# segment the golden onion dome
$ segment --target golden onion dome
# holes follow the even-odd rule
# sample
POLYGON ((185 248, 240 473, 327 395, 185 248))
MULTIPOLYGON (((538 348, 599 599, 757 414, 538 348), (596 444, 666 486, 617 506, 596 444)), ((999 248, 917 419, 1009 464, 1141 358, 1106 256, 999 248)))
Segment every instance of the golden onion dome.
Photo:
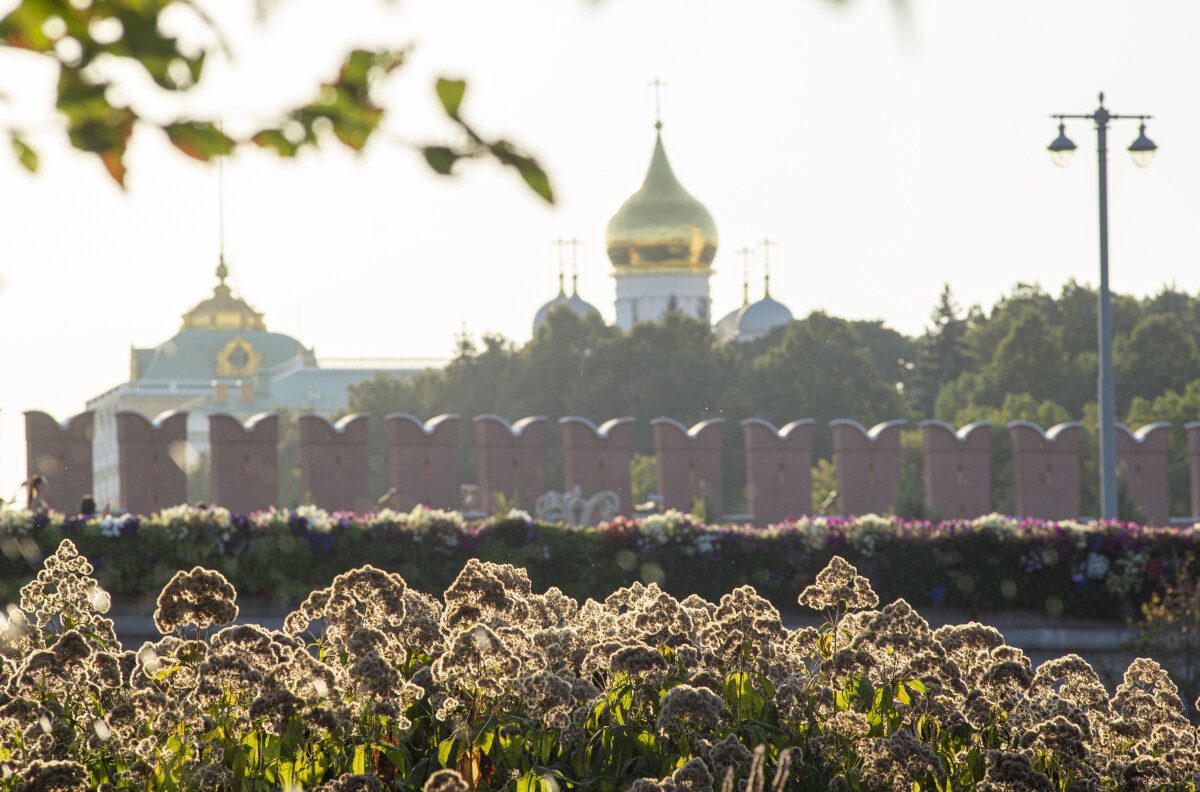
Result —
POLYGON ((615 268, 641 270, 665 268, 686 268, 696 271, 707 271, 714 258, 718 242, 716 225, 706 207, 687 192, 674 175, 666 155, 659 131, 650 165, 641 187, 626 200, 608 222, 606 233, 606 246, 609 257, 615 268))

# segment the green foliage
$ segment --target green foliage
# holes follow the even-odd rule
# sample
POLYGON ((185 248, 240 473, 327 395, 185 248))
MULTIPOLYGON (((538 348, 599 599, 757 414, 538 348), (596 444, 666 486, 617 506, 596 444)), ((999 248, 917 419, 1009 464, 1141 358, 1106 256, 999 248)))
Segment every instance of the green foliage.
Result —
POLYGON ((278 491, 277 506, 282 509, 293 509, 307 502, 308 498, 302 490, 302 477, 299 438, 299 415, 285 407, 278 407, 274 410, 278 415, 277 461, 278 481, 278 491))
MULTIPOLYGON (((371 494, 377 497, 389 489, 384 415, 402 411, 426 419, 444 413, 458 413, 465 420, 489 412, 514 420, 530 415, 546 415, 546 488, 562 487, 561 417, 577 414, 599 423, 619 415, 635 417, 633 447, 636 458, 654 454, 650 419, 666 415, 689 425, 714 416, 724 416, 723 491, 727 513, 744 509, 745 459, 740 420, 759 416, 780 426, 798 418, 814 418, 814 470, 833 457, 828 421, 846 416, 867 425, 908 414, 910 429, 930 405, 933 417, 959 427, 975 421, 992 421, 992 504, 998 511, 1012 511, 1011 457, 1005 424, 1023 419, 1047 428, 1069 420, 1082 420, 1081 476, 1083 514, 1093 513, 1098 503, 1094 427, 1096 367, 1093 292, 1070 281, 1057 298, 1021 284, 986 315, 976 307, 962 313, 944 288, 928 332, 915 342, 875 322, 848 321, 817 312, 788 324, 753 344, 721 346, 705 323, 672 311, 659 323, 640 323, 624 334, 593 315, 583 318, 566 309, 552 311, 532 339, 521 348, 497 335, 460 339, 455 358, 443 371, 428 371, 402 381, 382 376, 349 388, 350 412, 370 412, 371 494), (1077 327, 1082 321, 1094 321, 1090 330, 1077 327)), ((1200 317, 1200 300, 1171 289, 1147 300, 1117 297, 1117 324, 1132 333, 1117 355, 1133 394, 1125 422, 1134 427, 1156 420, 1171 420, 1171 501, 1174 514, 1188 513, 1184 424, 1200 416, 1200 385, 1192 397, 1177 395, 1200 377, 1193 316, 1200 317), (1155 391, 1167 384, 1178 390, 1155 391)), ((915 451, 909 450, 900 513, 923 514, 922 470, 915 451)), ((473 433, 461 431, 459 453, 460 481, 475 481, 476 463, 473 433)), ((643 459, 635 486, 639 500, 657 488, 651 464, 643 459)), ((830 467, 828 483, 814 478, 814 507, 818 507, 834 487, 830 467)))
MULTIPOLYGON (((0 681, 8 692, 0 790, 81 789, 193 790, 468 789, 478 792, 624 792, 628 790, 712 790, 715 775, 726 792, 795 789, 979 791, 1007 782, 1020 789, 1096 788, 1124 792, 1150 788, 1195 791, 1194 732, 1173 683, 1154 661, 1137 659, 1111 697, 1087 662, 1071 655, 1034 668, 1000 633, 975 623, 932 629, 903 599, 882 607, 870 581, 835 555, 798 599, 825 616, 822 626, 791 630, 751 586, 740 587, 715 602, 675 599, 654 586, 625 586, 601 603, 581 604, 556 590, 539 593, 524 569, 471 560, 439 601, 397 575, 369 565, 336 576, 273 632, 251 624, 219 629, 236 617, 236 590, 216 571, 199 568, 171 579, 154 618, 163 638, 123 655, 106 613, 110 600, 71 541, 63 541, 8 613, 0 681)), ((1195 583, 1176 600, 1146 609, 1156 638, 1197 619, 1195 583)))
MULTIPOLYGON (((21 0, 0 21, 0 47, 32 52, 53 64, 58 74, 55 108, 65 122, 66 135, 73 147, 96 155, 114 181, 124 187, 126 175, 125 152, 135 128, 159 129, 182 154, 206 162, 251 144, 289 158, 332 139, 354 151, 361 151, 381 126, 386 110, 376 100, 376 89, 385 78, 404 64, 406 51, 385 48, 348 51, 335 78, 314 87, 311 100, 280 112, 275 118, 259 120, 245 135, 235 139, 221 131, 219 119, 161 118, 158 111, 113 99, 122 80, 105 78, 113 73, 131 81, 145 75, 166 92, 187 92, 204 81, 206 64, 213 53, 229 54, 220 26, 191 0, 94 0, 68 3, 55 0, 21 0), (187 45, 164 32, 160 17, 184 13, 204 35, 193 36, 187 45), (109 66, 115 61, 121 68, 96 69, 97 62, 109 66)), ((551 204, 554 196, 548 177, 534 158, 507 140, 486 138, 465 122, 460 113, 466 86, 463 81, 439 79, 434 86, 447 117, 465 133, 466 143, 458 145, 432 144, 420 148, 432 170, 447 176, 459 159, 484 157, 515 169, 530 189, 551 204)), ((30 172, 37 171, 40 159, 19 125, 5 127, 17 160, 30 172)))
POLYGON ((1182 392, 1200 371, 1200 357, 1195 340, 1176 316, 1172 314, 1150 315, 1140 321, 1129 336, 1118 339, 1114 353, 1114 367, 1118 394, 1117 407, 1119 414, 1126 414, 1135 398, 1152 399, 1169 391, 1182 392))
POLYGON ((657 461, 654 455, 634 454, 631 461, 631 495, 633 504, 637 505, 645 502, 650 495, 658 491, 657 478, 657 461))
POLYGON ((925 490, 924 457, 921 431, 917 429, 902 432, 901 467, 901 483, 896 494, 894 511, 897 516, 906 519, 926 519, 938 521, 945 516, 933 513, 925 502, 925 490))
POLYGON ((189 503, 196 503, 200 501, 207 502, 211 499, 211 454, 207 451, 199 454, 196 464, 187 470, 186 487, 186 496, 189 503))
POLYGON ((914 364, 905 390, 911 408, 919 415, 927 417, 933 414, 940 389, 974 367, 975 361, 966 339, 968 325, 953 297, 950 286, 946 283, 931 318, 932 324, 916 343, 914 364))
POLYGON ((836 467, 830 459, 817 459, 811 473, 812 487, 812 500, 814 513, 822 515, 836 514, 836 467))
POLYGON ((1195 557, 1172 558, 1164 565, 1170 567, 1162 579, 1160 588, 1140 608, 1137 617, 1129 617, 1130 637, 1123 643, 1123 649, 1138 656, 1151 656, 1163 665, 1179 688, 1183 700, 1189 704, 1189 716, 1196 720, 1200 715, 1196 703, 1200 694, 1200 583, 1194 571, 1195 557))

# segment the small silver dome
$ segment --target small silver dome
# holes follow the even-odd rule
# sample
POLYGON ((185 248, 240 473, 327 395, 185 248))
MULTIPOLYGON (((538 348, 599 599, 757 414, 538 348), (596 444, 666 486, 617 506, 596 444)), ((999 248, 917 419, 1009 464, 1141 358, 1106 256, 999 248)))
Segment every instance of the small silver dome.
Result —
POLYGON ((736 340, 740 343, 746 343, 763 337, 776 328, 791 322, 794 318, 792 312, 785 306, 768 295, 758 301, 745 306, 739 311, 735 321, 736 331, 736 340))
POLYGON ((534 335, 545 322, 551 310, 561 306, 567 306, 581 318, 585 318, 592 313, 599 315, 599 311, 579 296, 577 290, 577 279, 573 276, 573 293, 568 297, 563 287, 562 276, 560 276, 560 291, 556 297, 542 306, 535 315, 533 323, 533 329, 534 335))
POLYGON ((717 322, 714 329, 719 343, 728 343, 737 339, 737 318, 742 309, 746 307, 745 304, 725 315, 717 322))

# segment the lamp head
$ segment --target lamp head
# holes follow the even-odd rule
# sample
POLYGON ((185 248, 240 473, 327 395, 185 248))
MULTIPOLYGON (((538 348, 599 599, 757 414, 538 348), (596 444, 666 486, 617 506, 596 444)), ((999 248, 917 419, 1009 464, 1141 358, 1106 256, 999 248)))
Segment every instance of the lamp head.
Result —
POLYGON ((1077 147, 1065 134, 1065 124, 1060 121, 1059 128, 1059 135, 1047 148, 1054 164, 1060 167, 1066 167, 1071 161, 1077 147))
POLYGON ((1144 168, 1149 166, 1153 160, 1158 146, 1145 135, 1145 124, 1141 123, 1137 139, 1127 148, 1135 165, 1144 168))

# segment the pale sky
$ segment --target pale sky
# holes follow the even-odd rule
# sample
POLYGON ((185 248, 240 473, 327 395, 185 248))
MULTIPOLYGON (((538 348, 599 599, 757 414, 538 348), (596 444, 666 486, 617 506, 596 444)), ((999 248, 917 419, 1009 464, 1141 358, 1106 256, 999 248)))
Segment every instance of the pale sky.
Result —
MULTIPOLYGON (((220 13, 237 60, 211 60, 205 86, 160 110, 222 114, 231 133, 287 102, 302 102, 315 81, 332 77, 347 45, 413 43, 412 57, 379 92, 390 112, 387 129, 359 157, 332 145, 289 162, 257 151, 236 156, 225 165, 226 256, 234 289, 264 314, 268 328, 295 335, 326 357, 447 357, 464 322, 471 335, 494 331, 524 343, 536 308, 556 293, 556 236, 580 238, 580 293, 612 321, 614 288, 602 242, 606 220, 642 179, 653 146, 653 78, 663 79, 664 143, 678 178, 713 213, 720 239, 712 285, 715 317, 735 307, 741 299, 740 247, 771 237, 772 294, 800 317, 818 308, 848 318, 880 318, 907 335, 921 333, 944 281, 964 304, 990 305, 1019 281, 1038 282, 1054 293, 1069 279, 1097 283, 1096 135, 1087 121, 1067 126, 1080 151, 1069 169, 1054 168, 1044 149, 1057 132, 1049 113, 1091 113, 1101 89, 1111 112, 1155 115, 1146 132, 1161 148, 1152 168, 1137 170, 1123 151, 1137 134, 1136 123, 1117 122, 1109 138, 1112 288, 1145 296, 1170 283, 1193 294, 1200 290, 1200 263, 1194 231, 1200 214, 1200 4, 1193 2, 920 1, 901 6, 879 0, 608 0, 599 4, 578 0, 281 0, 264 26, 253 24, 252 3, 203 2, 220 13), (411 146, 447 134, 431 85, 440 74, 469 80, 463 115, 488 134, 508 136, 536 154, 551 175, 559 203, 545 206, 509 170, 473 162, 452 180, 434 176, 411 146)), ((218 253, 217 170, 174 154, 162 136, 145 129, 133 137, 126 193, 115 187, 96 160, 69 150, 51 114, 54 73, 26 54, 0 50, 1 128, 15 122, 32 128, 44 162, 38 175, 27 175, 5 151, 0 156, 0 351, 0 496, 9 497, 25 474, 22 410, 43 409, 61 420, 84 409, 86 400, 128 379, 129 346, 154 347, 178 331, 181 314, 211 293, 218 253)), ((760 252, 752 260, 752 296, 761 295, 760 252)), ((136 97, 151 92, 138 83, 125 89, 136 97)))

